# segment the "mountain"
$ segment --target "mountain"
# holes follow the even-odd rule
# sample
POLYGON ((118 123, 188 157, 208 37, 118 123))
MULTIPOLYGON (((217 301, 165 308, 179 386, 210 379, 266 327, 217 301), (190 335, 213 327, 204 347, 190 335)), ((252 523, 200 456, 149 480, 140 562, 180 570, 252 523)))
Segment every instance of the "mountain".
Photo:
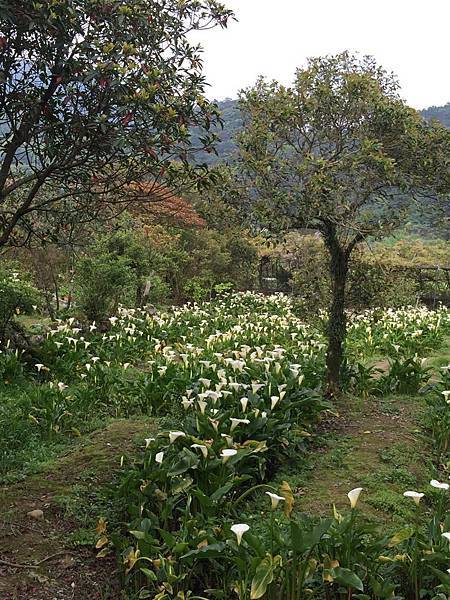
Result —
MULTIPOLYGON (((217 155, 211 154, 201 154, 201 161, 211 165, 230 160, 232 159, 236 152, 236 145, 234 138, 242 127, 242 119, 238 107, 238 100, 228 99, 217 102, 222 115, 223 125, 223 129, 217 127, 216 132, 222 140, 216 144, 217 155)), ((433 106, 419 112, 428 121, 435 119, 439 121, 446 127, 450 129, 450 102, 443 106, 438 107, 433 106)))
POLYGON ((430 107, 421 111, 422 116, 428 121, 435 119, 439 121, 446 127, 450 129, 450 102, 443 106, 438 107, 434 106, 430 107))

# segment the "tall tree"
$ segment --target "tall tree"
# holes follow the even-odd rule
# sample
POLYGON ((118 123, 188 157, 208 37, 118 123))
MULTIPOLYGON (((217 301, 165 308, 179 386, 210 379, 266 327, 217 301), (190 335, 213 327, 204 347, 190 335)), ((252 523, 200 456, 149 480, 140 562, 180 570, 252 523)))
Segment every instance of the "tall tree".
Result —
POLYGON ((377 65, 371 57, 360 59, 347 52, 335 56, 311 59, 305 68, 297 70, 293 85, 289 87, 260 79, 255 86, 242 92, 240 98, 240 107, 244 117, 244 128, 240 138, 240 167, 249 184, 248 211, 257 216, 258 222, 280 230, 310 228, 320 231, 329 254, 332 295, 328 324, 327 378, 330 393, 336 393, 340 388, 346 330, 345 307, 345 292, 350 256, 356 245, 370 237, 379 237, 403 223, 412 201, 436 196, 445 191, 448 180, 449 164, 450 133, 438 124, 428 125, 399 98, 397 79, 377 65))
POLYGON ((55 0, 31 2, 27 0, 0 0, 0 246, 10 243, 23 244, 36 234, 46 215, 59 208, 77 212, 88 219, 95 218, 107 209, 123 206, 133 200, 120 192, 131 182, 143 180, 170 183, 175 175, 193 177, 205 175, 204 167, 192 167, 189 158, 195 151, 212 151, 215 137, 209 130, 219 119, 216 106, 205 99, 200 48, 191 41, 191 31, 219 26, 225 27, 232 13, 216 0, 55 0), (190 130, 197 127, 196 148, 191 143, 190 130))

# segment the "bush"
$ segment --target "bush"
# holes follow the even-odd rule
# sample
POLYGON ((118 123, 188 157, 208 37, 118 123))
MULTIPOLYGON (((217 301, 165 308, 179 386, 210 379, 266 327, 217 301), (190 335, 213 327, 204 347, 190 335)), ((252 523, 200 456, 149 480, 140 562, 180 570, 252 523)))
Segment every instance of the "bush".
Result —
POLYGON ((29 280, 26 275, 14 270, 14 264, 4 264, 0 266, 0 338, 4 341, 7 335, 8 329, 15 315, 24 314, 30 314, 33 310, 33 306, 39 304, 40 300, 40 296, 39 292, 29 280))

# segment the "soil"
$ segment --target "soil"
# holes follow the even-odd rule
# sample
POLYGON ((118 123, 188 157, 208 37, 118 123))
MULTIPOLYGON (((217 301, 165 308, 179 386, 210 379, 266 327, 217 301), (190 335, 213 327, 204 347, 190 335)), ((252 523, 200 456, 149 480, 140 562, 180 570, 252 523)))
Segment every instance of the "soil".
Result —
POLYGON ((120 463, 120 458, 138 444, 142 445, 142 439, 155 432, 155 421, 116 420, 104 429, 84 439, 76 449, 54 461, 46 472, 28 477, 23 481, 0 490, 0 600, 116 600, 121 598, 120 578, 115 557, 96 558, 96 551, 93 544, 74 545, 71 535, 79 529, 85 515, 73 515, 64 509, 64 501, 81 488, 86 497, 93 491, 112 480, 114 469, 120 463), (35 519, 26 514, 34 510, 43 510, 43 519, 35 519))

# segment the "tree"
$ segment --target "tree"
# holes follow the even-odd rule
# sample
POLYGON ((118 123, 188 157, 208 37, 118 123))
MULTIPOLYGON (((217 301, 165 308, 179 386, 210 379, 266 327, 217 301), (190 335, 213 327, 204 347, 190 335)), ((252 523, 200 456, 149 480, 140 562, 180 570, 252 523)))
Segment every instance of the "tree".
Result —
POLYGON ((189 159, 197 151, 212 152, 216 134, 209 131, 219 120, 217 107, 205 99, 200 48, 190 42, 191 31, 219 26, 225 27, 232 13, 216 0, 56 0, 41 2, 25 0, 0 0, 0 175, 0 247, 7 244, 24 245, 35 235, 42 236, 46 216, 56 212, 74 214, 87 221, 125 209, 134 200, 122 191, 133 181, 160 181, 170 185, 174 178, 202 179, 207 172, 203 165, 193 166, 189 159), (191 145, 190 129, 197 127, 196 146, 191 145))
POLYGON ((320 231, 329 254, 332 298, 329 312, 328 329, 327 376, 329 393, 336 393, 340 388, 346 330, 345 307, 345 291, 351 253, 358 244, 370 237, 379 237, 399 225, 406 217, 413 198, 421 200, 439 195, 447 189, 449 168, 449 132, 437 124, 428 125, 399 98, 397 79, 379 67, 371 57, 360 59, 346 52, 336 56, 311 59, 305 68, 297 70, 292 88, 260 79, 255 86, 242 92, 240 98, 240 107, 244 117, 244 129, 239 139, 241 172, 248 184, 248 199, 245 208, 259 224, 282 230, 308 228, 320 231))

